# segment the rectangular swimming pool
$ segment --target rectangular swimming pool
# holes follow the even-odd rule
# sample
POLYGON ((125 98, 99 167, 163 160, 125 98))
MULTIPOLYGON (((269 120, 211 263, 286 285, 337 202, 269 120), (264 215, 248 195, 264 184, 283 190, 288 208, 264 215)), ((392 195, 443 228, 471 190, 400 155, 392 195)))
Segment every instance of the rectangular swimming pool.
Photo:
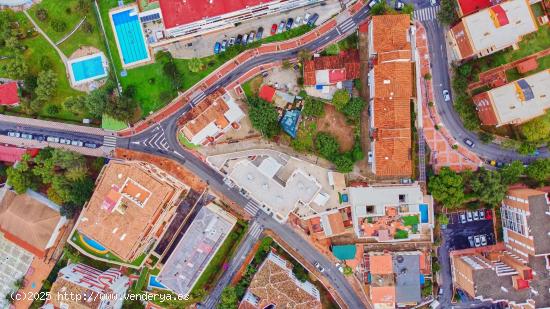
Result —
POLYGON ((132 65, 141 62, 148 61, 150 58, 141 27, 136 8, 131 8, 126 10, 117 12, 111 14, 111 17, 115 32, 116 40, 118 44, 119 53, 121 57, 124 66, 132 65))
POLYGON ((103 59, 102 55, 96 54, 89 58, 77 59, 70 63, 72 75, 73 79, 76 84, 81 83, 86 81, 100 78, 105 77, 107 73, 103 64, 103 59))

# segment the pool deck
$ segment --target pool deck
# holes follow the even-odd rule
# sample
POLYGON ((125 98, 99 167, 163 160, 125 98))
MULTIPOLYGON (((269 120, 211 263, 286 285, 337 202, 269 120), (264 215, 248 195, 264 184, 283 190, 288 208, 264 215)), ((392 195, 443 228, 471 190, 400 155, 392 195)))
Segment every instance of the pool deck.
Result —
POLYGON ((122 50, 120 44, 113 19, 113 15, 115 14, 133 9, 135 9, 138 15, 140 13, 138 5, 136 3, 132 3, 121 7, 112 8, 109 12, 109 18, 112 29, 116 43, 119 56, 123 69, 129 69, 137 67, 148 64, 154 63, 154 60, 151 56, 151 51, 144 35, 142 23, 138 20, 142 38, 147 52, 148 57, 145 59, 126 64, 123 58, 122 50))

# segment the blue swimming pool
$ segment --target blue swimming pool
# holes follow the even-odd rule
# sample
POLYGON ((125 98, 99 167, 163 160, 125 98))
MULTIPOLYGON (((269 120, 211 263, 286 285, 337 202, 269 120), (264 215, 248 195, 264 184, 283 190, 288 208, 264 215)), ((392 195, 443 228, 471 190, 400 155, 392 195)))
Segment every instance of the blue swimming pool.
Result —
POLYGON ((420 204, 419 206, 421 217, 421 223, 427 223, 429 222, 428 205, 426 204, 420 204))
POLYGON ((119 46, 119 52, 123 61, 124 65, 130 65, 134 63, 149 59, 149 55, 143 35, 137 13, 135 7, 124 11, 117 12, 111 15, 112 21, 115 28, 115 33, 119 46))
POLYGON ((76 83, 99 78, 106 77, 107 73, 103 64, 103 59, 102 55, 96 55, 92 57, 80 60, 78 59, 71 63, 71 69, 73 78, 76 83))
POLYGON ((148 284, 150 288, 155 288, 164 289, 168 289, 165 286, 156 280, 157 276, 151 275, 149 278, 149 284, 148 284))
POLYGON ((107 249, 100 244, 94 240, 84 235, 81 235, 83 242, 90 247, 98 251, 99 252, 103 252, 107 250, 107 249))

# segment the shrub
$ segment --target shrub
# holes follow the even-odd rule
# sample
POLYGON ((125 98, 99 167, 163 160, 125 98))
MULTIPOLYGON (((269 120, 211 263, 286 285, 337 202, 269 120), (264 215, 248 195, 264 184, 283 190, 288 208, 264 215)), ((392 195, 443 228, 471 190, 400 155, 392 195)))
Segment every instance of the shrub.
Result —
POLYGON ((94 31, 92 24, 87 21, 84 21, 82 25, 81 26, 82 31, 86 33, 93 33, 93 29, 94 31))
POLYGON ((37 19, 41 21, 43 21, 47 20, 48 17, 48 13, 46 9, 42 8, 41 8, 37 10, 36 15, 37 19))
POLYGON ((54 31, 59 32, 63 32, 67 29, 67 25, 64 21, 57 19, 52 19, 50 23, 54 31))
POLYGON ((46 113, 49 115, 53 116, 59 113, 60 112, 60 108, 56 105, 51 104, 46 107, 46 113))

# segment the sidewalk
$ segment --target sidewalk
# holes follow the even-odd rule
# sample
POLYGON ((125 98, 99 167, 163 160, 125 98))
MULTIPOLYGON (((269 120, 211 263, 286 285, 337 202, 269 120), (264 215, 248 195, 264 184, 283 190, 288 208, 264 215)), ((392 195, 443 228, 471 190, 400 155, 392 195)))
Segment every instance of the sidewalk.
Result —
POLYGON ((422 78, 427 72, 431 74, 429 54, 426 31, 420 22, 415 22, 417 30, 416 35, 416 43, 420 61, 420 71, 417 75, 421 78, 421 89, 422 97, 426 99, 422 101, 422 116, 424 136, 426 143, 431 151, 430 160, 436 172, 442 167, 447 166, 456 171, 460 171, 468 169, 473 170, 477 169, 482 162, 477 156, 466 148, 456 142, 446 129, 441 121, 435 103, 432 107, 428 106, 429 102, 434 102, 433 91, 433 86, 430 79, 427 81, 422 78), (457 149, 452 148, 453 145, 458 145, 457 149))

